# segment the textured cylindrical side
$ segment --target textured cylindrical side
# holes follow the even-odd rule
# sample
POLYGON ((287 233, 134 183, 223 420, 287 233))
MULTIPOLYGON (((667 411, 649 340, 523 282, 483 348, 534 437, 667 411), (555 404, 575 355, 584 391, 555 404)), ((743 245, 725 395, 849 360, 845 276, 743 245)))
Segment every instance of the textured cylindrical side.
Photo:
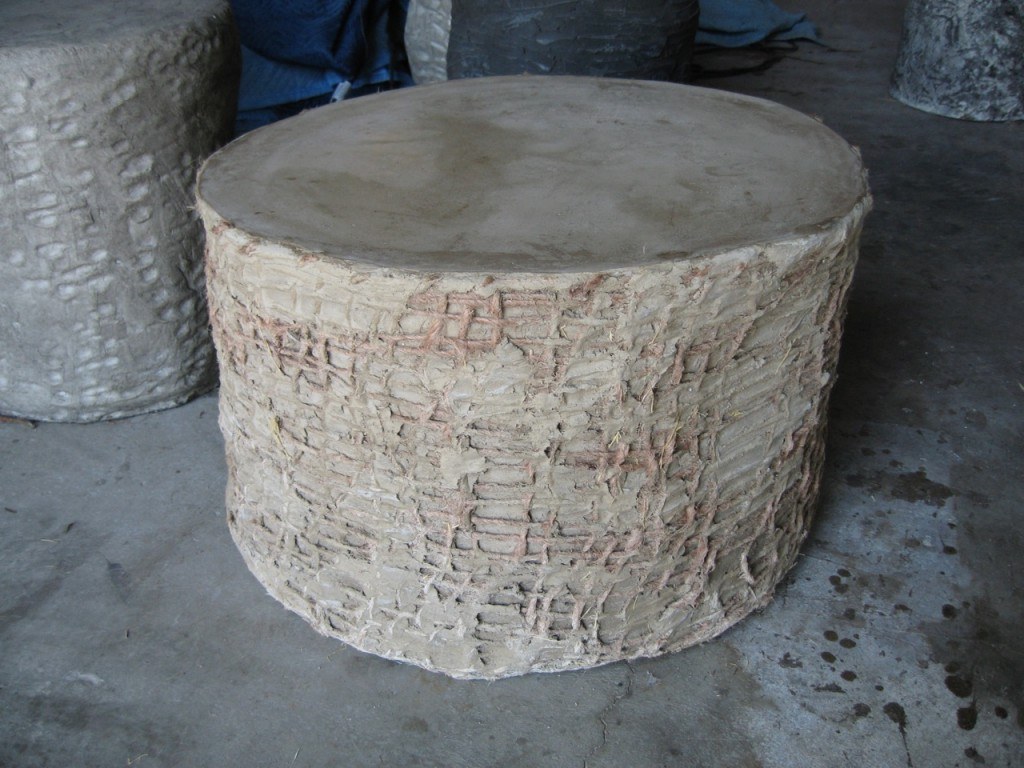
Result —
POLYGON ((410 5, 405 37, 414 76, 420 84, 454 78, 524 74, 581 75, 680 81, 688 79, 699 13, 697 0, 648 1, 625 4, 614 0, 589 0, 541 5, 520 0, 497 2, 486 0, 414 0, 410 5))
POLYGON ((910 0, 906 13, 901 43, 893 77, 892 95, 907 105, 929 112, 955 118, 985 121, 1024 120, 1024 7, 1019 0, 910 0))
MULTIPOLYGON (((193 184, 200 161, 231 136, 238 75, 237 43, 227 3, 197 3, 194 21, 163 29, 132 27, 99 42, 28 44, 0 48, 0 130, 5 146, 0 158, 0 412, 34 419, 84 421, 126 416, 178 404, 214 385, 215 365, 203 295, 202 228, 194 211, 193 184)), ((112 13, 97 3, 95 13, 112 13)), ((61 30, 74 40, 74 29, 61 30)))
POLYGON ((447 80, 447 54, 452 22, 452 0, 410 0, 404 36, 404 40, 413 77, 417 84, 428 84, 447 80))
POLYGON ((768 601, 807 533, 821 476, 825 411, 866 201, 808 236, 638 267, 587 273, 425 273, 355 264, 267 241, 238 229, 201 201, 209 245, 207 285, 221 368, 221 419, 229 466, 228 510, 231 532, 251 569, 274 596, 321 631, 368 651, 460 677, 494 678, 521 673, 579 668, 671 651, 711 638, 768 601))

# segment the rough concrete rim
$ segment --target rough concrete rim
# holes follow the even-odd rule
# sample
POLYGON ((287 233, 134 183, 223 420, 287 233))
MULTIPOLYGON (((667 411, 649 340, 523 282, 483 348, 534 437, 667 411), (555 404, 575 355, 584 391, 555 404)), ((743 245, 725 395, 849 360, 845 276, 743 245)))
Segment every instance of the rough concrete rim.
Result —
MULTIPOLYGON (((751 245, 798 239, 811 232, 826 230, 870 193, 858 151, 817 120, 768 100, 678 84, 591 78, 518 76, 449 81, 326 107, 249 133, 210 157, 198 174, 197 198, 239 229, 300 250, 371 267, 418 272, 584 272, 645 266, 751 245), (502 112, 499 97, 523 101, 568 94, 569 106, 551 109, 552 119, 567 123, 572 110, 588 109, 588 100, 596 101, 596 119, 613 120, 621 102, 633 98, 646 109, 667 101, 686 115, 686 104, 713 126, 715 109, 751 122, 750 136, 774 127, 781 150, 773 156, 760 144, 724 161, 727 172, 741 176, 747 200, 732 201, 728 209, 745 215, 726 215, 697 195, 697 188, 723 194, 736 182, 687 165, 685 160, 638 159, 640 147, 622 147, 628 162, 641 162, 648 177, 641 185, 646 202, 664 192, 672 202, 655 205, 657 220, 635 207, 622 213, 613 205, 632 194, 614 166, 590 171, 596 178, 573 181, 566 190, 550 184, 532 203, 524 178, 535 179, 538 166, 561 152, 569 165, 581 158, 595 164, 579 136, 557 137, 555 150, 532 152, 529 142, 540 138, 540 132, 526 135, 526 143, 509 128, 508 149, 520 152, 523 163, 500 158, 490 170, 514 175, 494 203, 480 203, 486 189, 444 189, 431 200, 432 169, 415 165, 434 148, 429 132, 444 133, 434 122, 451 107, 480 122, 478 127, 506 131, 511 118, 502 112), (394 158, 382 152, 358 130, 345 134, 345 126, 388 132, 405 153, 394 158), (621 234, 619 219, 631 226, 650 224, 658 229, 651 243, 637 242, 621 234), (301 177, 309 169, 336 175, 322 187, 312 188, 301 177), (505 204, 520 213, 520 220, 506 221, 493 210, 505 204), (581 212, 573 205, 589 191, 596 197, 591 210, 581 212), (410 118, 408 133, 394 123, 395 115, 410 118), (581 242, 577 254, 563 249, 573 239, 581 242), (496 241, 513 243, 503 250, 488 246, 496 241), (673 208, 679 195, 685 195, 682 210, 673 208), (360 236, 360 228, 369 229, 376 237, 360 236), (419 135, 420 117, 428 124, 419 135), (546 231, 557 233, 537 242, 546 231)), ((653 121, 639 126, 623 124, 620 134, 624 145, 637 129, 649 131, 669 159, 684 133, 677 125, 654 125, 653 121)), ((453 151, 463 151, 472 138, 462 135, 453 151)), ((720 131, 727 133, 737 127, 719 120, 720 131)), ((569 168, 577 176, 587 169, 569 168)), ((699 145, 706 137, 690 136, 699 145)))

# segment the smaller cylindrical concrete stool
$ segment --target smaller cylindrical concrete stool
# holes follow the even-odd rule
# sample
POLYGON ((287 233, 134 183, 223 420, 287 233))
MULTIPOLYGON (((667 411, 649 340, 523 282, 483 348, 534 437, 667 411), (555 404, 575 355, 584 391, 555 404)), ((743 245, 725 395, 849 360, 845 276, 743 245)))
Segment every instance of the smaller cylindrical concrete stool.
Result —
POLYGON ((1024 7, 1019 0, 910 0, 906 10, 902 39, 893 77, 892 95, 903 103, 921 110, 954 118, 987 121, 1024 120, 1024 7))
POLYGON ((272 594, 321 630, 365 650, 465 678, 578 668, 669 651, 708 639, 767 602, 807 532, 820 479, 825 412, 860 225, 869 200, 859 155, 823 124, 770 102, 686 86, 607 79, 524 77, 451 81, 316 110, 245 137, 210 158, 199 180, 200 210, 208 229, 208 291, 221 369, 221 420, 229 464, 228 523, 247 564, 272 594))
POLYGON ((4 4, 0 29, 0 129, 5 149, 0 155, 0 412, 34 419, 80 421, 120 417, 174 405, 210 388, 215 381, 215 365, 203 295, 202 234, 192 196, 197 165, 230 137, 237 91, 238 49, 227 0, 142 0, 130 3, 105 1, 15 0, 4 4))

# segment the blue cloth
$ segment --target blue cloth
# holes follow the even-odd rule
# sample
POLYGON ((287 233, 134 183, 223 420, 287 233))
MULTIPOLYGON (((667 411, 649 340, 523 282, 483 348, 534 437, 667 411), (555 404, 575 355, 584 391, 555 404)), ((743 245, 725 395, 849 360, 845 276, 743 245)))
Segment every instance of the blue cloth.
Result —
POLYGON ((328 68, 314 67, 268 58, 246 46, 242 46, 242 72, 238 108, 243 111, 272 107, 286 103, 305 100, 332 93, 345 79, 339 71, 328 68))
POLYGON ((242 43, 242 72, 235 134, 241 133, 309 108, 367 91, 412 84, 401 38, 409 0, 231 0, 242 43))
POLYGON ((804 14, 787 12, 779 8, 770 0, 700 0, 700 14, 696 43, 735 48, 749 45, 767 40, 780 41, 803 39, 820 42, 816 29, 804 14))

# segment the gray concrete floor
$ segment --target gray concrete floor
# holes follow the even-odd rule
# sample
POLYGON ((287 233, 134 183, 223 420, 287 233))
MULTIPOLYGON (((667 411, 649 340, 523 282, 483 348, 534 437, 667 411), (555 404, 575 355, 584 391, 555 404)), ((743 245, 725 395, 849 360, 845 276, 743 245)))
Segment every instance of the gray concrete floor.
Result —
POLYGON ((957 122, 911 110, 888 97, 887 84, 898 41, 902 4, 883 0, 810 0, 787 4, 811 12, 834 51, 807 45, 764 73, 705 82, 770 98, 819 116, 864 151, 877 203, 864 235, 833 406, 827 481, 817 523, 796 567, 769 608, 710 643, 669 657, 585 671, 488 683, 460 682, 365 655, 318 635, 266 595, 234 549, 222 519, 225 474, 213 395, 160 414, 89 426, 0 423, 0 766, 676 766, 767 767, 1024 765, 1024 650, 1022 613, 1024 500, 1024 125, 957 122))

